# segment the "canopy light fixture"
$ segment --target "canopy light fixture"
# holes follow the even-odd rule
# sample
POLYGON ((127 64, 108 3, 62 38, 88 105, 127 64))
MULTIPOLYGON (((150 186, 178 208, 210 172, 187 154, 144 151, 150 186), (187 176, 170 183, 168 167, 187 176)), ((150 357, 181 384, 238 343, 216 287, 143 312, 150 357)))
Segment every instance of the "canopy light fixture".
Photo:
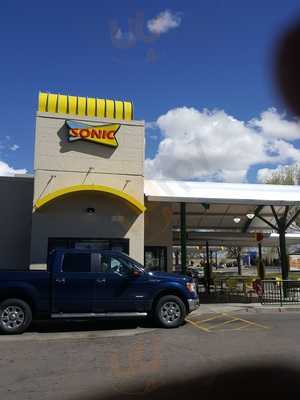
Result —
POLYGON ((87 214, 91 215, 95 213, 96 209, 95 211, 95 208, 91 207, 90 207, 86 208, 86 210, 87 214))
POLYGON ((255 214, 253 213, 249 213, 245 215, 247 216, 247 218, 251 220, 255 217, 255 214))
POLYGON ((234 220, 233 221, 237 224, 241 221, 241 218, 240 217, 236 217, 232 219, 234 220))

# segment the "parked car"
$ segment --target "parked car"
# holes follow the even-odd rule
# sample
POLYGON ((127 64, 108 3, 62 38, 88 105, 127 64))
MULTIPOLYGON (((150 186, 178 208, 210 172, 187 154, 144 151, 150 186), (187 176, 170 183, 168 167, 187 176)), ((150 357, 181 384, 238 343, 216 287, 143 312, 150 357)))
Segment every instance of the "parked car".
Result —
POLYGON ((159 272, 147 272, 140 264, 124 254, 112 251, 108 251, 65 249, 60 249, 52 252, 50 256, 47 271, 0 271, 0 331, 7 334, 14 334, 24 332, 28 327, 33 319, 64 318, 111 318, 152 317, 160 327, 173 328, 180 326, 188 313, 196 309, 200 303, 191 277, 159 272))
POLYGON ((194 278, 200 278, 204 276, 204 271, 203 267, 197 267, 192 266, 194 267, 188 267, 187 270, 188 274, 194 278))

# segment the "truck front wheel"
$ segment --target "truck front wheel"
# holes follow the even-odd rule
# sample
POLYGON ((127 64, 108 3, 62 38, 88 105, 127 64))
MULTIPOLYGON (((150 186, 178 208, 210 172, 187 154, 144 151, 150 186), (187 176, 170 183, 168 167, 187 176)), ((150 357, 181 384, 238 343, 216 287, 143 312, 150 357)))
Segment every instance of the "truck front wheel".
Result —
POLYGON ((158 303, 157 303, 155 308, 154 315, 155 319, 159 326, 166 328, 175 328, 183 324, 186 314, 186 308, 183 302, 179 297, 172 295, 166 295, 159 299, 158 303))
POLYGON ((27 303, 22 300, 18 299, 7 299, 0 304, 0 332, 7 334, 19 334, 23 332, 27 329, 30 324, 32 320, 32 312, 30 307, 27 303))

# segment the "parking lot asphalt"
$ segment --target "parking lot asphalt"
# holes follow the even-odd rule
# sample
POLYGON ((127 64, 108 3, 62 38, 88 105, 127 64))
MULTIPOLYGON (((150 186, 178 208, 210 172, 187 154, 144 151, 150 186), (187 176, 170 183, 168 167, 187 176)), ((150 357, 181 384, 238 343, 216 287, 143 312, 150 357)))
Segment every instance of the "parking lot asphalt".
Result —
POLYGON ((300 313, 251 313, 241 310, 237 312, 222 312, 195 313, 188 316, 186 324, 180 328, 169 330, 155 328, 141 321, 85 322, 45 322, 33 325, 30 332, 17 336, 0 336, 0 397, 7 400, 48 399, 92 400, 109 398, 120 399, 129 399, 143 396, 151 399, 176 397, 195 387, 203 394, 210 394, 210 398, 222 389, 224 396, 228 390, 239 390, 249 392, 257 390, 261 378, 264 385, 277 390, 284 389, 286 395, 289 389, 298 390, 296 382, 300 365, 300 347, 299 343, 300 313))

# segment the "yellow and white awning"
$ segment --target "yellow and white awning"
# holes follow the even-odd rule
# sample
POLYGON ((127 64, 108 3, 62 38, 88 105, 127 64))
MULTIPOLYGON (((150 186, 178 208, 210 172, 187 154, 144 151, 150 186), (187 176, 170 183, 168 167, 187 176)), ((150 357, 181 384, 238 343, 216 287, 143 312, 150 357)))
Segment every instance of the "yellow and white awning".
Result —
POLYGON ((41 92, 39 93, 38 108, 38 112, 45 112, 63 114, 68 114, 76 116, 84 116, 122 120, 133 120, 133 105, 131 101, 120 101, 108 99, 92 98, 64 95, 41 92))

